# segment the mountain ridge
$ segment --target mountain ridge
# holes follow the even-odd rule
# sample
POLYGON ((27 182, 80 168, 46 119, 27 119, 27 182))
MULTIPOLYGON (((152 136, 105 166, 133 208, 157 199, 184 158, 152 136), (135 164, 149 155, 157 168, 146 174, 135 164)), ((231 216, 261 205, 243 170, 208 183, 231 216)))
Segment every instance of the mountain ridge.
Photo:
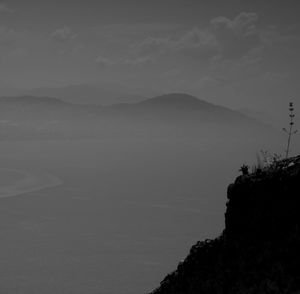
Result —
POLYGON ((43 87, 25 91, 25 93, 29 95, 40 96, 50 96, 56 97, 66 102, 69 102, 73 104, 86 105, 109 105, 113 103, 118 103, 123 101, 132 102, 138 101, 144 98, 146 96, 141 93, 144 91, 129 89, 124 86, 118 84, 110 83, 95 84, 91 83, 84 84, 75 84, 53 87, 43 87))
POLYGON ((41 103, 45 104, 49 103, 50 104, 64 104, 64 105, 68 104, 72 104, 73 103, 66 102, 61 99, 55 97, 41 96, 41 97, 29 95, 24 95, 20 96, 4 96, 0 97, 0 103, 11 103, 9 104, 18 103, 30 103, 34 104, 36 103, 41 104, 41 103))
POLYGON ((156 96, 139 102, 136 104, 149 105, 160 105, 158 106, 167 105, 179 105, 177 106, 184 105, 199 105, 204 103, 209 104, 209 103, 196 97, 189 94, 183 93, 168 93, 170 94, 166 94, 158 96, 156 96))
POLYGON ((216 131, 226 127, 239 130, 242 125, 246 130, 250 129, 255 132, 263 130, 269 130, 268 127, 256 120, 241 114, 228 108, 212 104, 208 102, 187 94, 175 93, 151 98, 140 102, 117 104, 110 106, 81 105, 69 103, 57 98, 28 96, 10 97, 4 97, 0 98, 0 116, 2 121, 0 128, 7 135, 17 130, 18 136, 22 133, 21 129, 26 129, 29 134, 32 130, 35 134, 37 129, 36 125, 40 124, 39 132, 35 136, 43 135, 47 136, 47 132, 50 132, 52 137, 56 133, 64 132, 64 136, 70 134, 74 135, 77 132, 85 136, 97 137, 101 134, 109 135, 110 131, 115 134, 142 134, 143 130, 149 134, 161 133, 162 132, 172 134, 190 134, 194 136, 202 129, 213 127, 216 131), (14 128, 10 127, 14 124, 14 128))
POLYGON ((41 97, 29 95, 6 97, 0 97, 0 104, 26 104, 55 105, 60 105, 86 109, 101 109, 107 111, 119 109, 120 110, 128 109, 137 110, 145 109, 154 110, 160 110, 167 111, 165 110, 192 111, 224 111, 229 112, 232 114, 237 114, 241 117, 253 119, 231 109, 222 106, 216 105, 200 99, 188 94, 180 93, 172 93, 170 94, 162 95, 146 99, 138 102, 126 103, 117 103, 109 106, 91 105, 79 105, 71 102, 67 102, 62 99, 54 97, 42 96, 41 97))

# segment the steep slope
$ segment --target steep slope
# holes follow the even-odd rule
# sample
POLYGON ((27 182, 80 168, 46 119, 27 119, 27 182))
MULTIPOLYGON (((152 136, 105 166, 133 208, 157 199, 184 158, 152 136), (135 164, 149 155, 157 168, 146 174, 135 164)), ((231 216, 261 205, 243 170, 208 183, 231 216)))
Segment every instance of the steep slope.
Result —
POLYGON ((199 242, 191 248, 190 252, 186 259, 178 266, 177 270, 167 276, 161 283, 160 287, 151 294, 194 294, 198 293, 229 294, 271 293, 278 294, 286 293, 293 294, 300 293, 300 257, 299 253, 300 239, 300 200, 299 196, 300 186, 300 155, 274 164, 254 174, 238 177, 234 183, 228 187, 228 199, 226 215, 226 226, 222 235, 214 240, 207 240, 203 242, 199 242))

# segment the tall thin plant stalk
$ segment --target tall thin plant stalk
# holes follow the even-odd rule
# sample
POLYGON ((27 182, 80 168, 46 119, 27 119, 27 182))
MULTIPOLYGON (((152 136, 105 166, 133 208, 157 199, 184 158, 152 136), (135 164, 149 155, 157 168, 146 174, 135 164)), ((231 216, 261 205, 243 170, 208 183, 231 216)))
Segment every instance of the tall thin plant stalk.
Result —
POLYGON ((290 150, 291 139, 293 135, 297 133, 297 130, 293 130, 294 124, 294 118, 295 116, 294 111, 294 107, 292 102, 290 102, 289 105, 289 109, 290 113, 289 116, 290 118, 289 129, 283 128, 283 131, 287 133, 288 135, 288 139, 286 151, 286 158, 288 158, 290 150))

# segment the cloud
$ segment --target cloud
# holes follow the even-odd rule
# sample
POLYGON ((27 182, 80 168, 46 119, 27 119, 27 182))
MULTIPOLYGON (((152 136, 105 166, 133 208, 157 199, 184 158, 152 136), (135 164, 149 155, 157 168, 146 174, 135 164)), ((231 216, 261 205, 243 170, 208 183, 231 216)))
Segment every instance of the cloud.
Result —
POLYGON ((172 34, 177 31, 181 29, 181 25, 176 24, 162 23, 138 23, 136 24, 114 24, 98 26, 91 29, 91 33, 92 32, 99 38, 104 38, 108 40, 119 40, 132 42, 132 40, 136 40, 135 41, 143 39, 148 36, 162 37, 163 36, 172 34))
POLYGON ((258 19, 258 15, 255 13, 250 13, 242 12, 232 20, 222 16, 221 17, 217 17, 211 20, 210 22, 216 32, 217 31, 227 34, 229 30, 231 32, 237 36, 242 37, 252 34, 256 32, 256 23, 258 19))
POLYGON ((199 90, 212 91, 217 88, 236 87, 241 83, 255 81, 266 73, 265 79, 277 79, 281 76, 285 77, 289 71, 296 71, 297 66, 300 62, 298 55, 300 48, 299 26, 281 28, 258 24, 259 18, 256 13, 248 12, 242 12, 234 17, 230 18, 222 16, 211 19, 206 25, 193 27, 173 26, 166 26, 160 33, 157 25, 148 25, 142 29, 135 25, 129 25, 122 29, 119 25, 103 28, 97 44, 100 57, 97 58, 97 63, 104 68, 110 68, 109 72, 121 73, 130 72, 137 81, 155 81, 159 84, 158 88, 169 87, 181 87, 199 90), (118 50, 111 50, 111 44, 115 44, 118 50), (104 34, 108 39, 103 38, 104 34))
POLYGON ((181 54, 187 57, 200 60, 212 58, 217 55, 221 55, 225 59, 238 59, 245 55, 254 48, 261 45, 260 31, 255 27, 258 20, 258 15, 254 13, 248 13, 242 12, 232 20, 225 17, 218 17, 211 20, 208 26, 203 28, 197 27, 188 30, 182 31, 178 34, 161 37, 148 37, 138 43, 136 47, 139 54, 144 55, 157 56, 157 57, 170 54, 181 54))
POLYGON ((26 38, 27 34, 24 32, 20 32, 13 29, 8 28, 4 26, 0 26, 0 59, 6 59, 7 55, 11 55, 11 51, 12 52, 23 45, 21 45, 26 38))
POLYGON ((218 48, 218 43, 214 35, 207 29, 200 29, 196 27, 191 30, 187 32, 179 39, 175 42, 174 46, 174 50, 182 53, 188 56, 196 58, 209 58, 217 54, 219 49, 218 48))
POLYGON ((0 13, 12 13, 15 11, 9 7, 6 3, 2 2, 0 2, 0 13))
POLYGON ((152 57, 148 56, 145 57, 139 57, 135 58, 127 59, 122 62, 121 63, 125 64, 123 65, 136 66, 142 66, 151 63, 155 62, 155 61, 152 57))
POLYGON ((134 48, 137 53, 138 54, 142 56, 155 56, 162 55, 169 52, 173 47, 173 45, 174 41, 173 41, 168 38, 162 38, 148 37, 143 40, 140 43, 136 44, 134 48))
POLYGON ((76 35, 72 30, 70 27, 66 26, 63 27, 56 30, 51 33, 51 37, 60 41, 66 41, 72 39, 73 39, 77 36, 76 35))
POLYGON ((201 30, 198 28, 194 28, 185 32, 176 38, 169 37, 163 38, 159 38, 149 37, 140 42, 136 47, 138 54, 158 57, 174 55, 181 55, 185 57, 198 58, 209 58, 217 53, 217 43, 215 37, 207 30, 201 30))
POLYGON ((133 58, 121 59, 123 58, 113 59, 107 57, 99 56, 96 59, 96 63, 100 66, 104 68, 115 66, 132 66, 136 67, 137 66, 141 66, 154 61, 153 60, 153 59, 149 57, 141 57, 133 58))
POLYGON ((108 67, 112 66, 116 64, 116 61, 113 60, 109 58, 101 56, 98 56, 96 59, 96 63, 101 67, 107 68, 108 67))
POLYGON ((168 79, 171 78, 171 79, 179 77, 181 73, 181 70, 177 69, 179 68, 174 68, 162 73, 160 76, 160 77, 168 79))
POLYGON ((14 49, 14 50, 10 52, 10 55, 11 57, 20 58, 26 57, 28 53, 27 50, 26 50, 23 48, 18 48, 14 49))
POLYGON ((248 13, 242 12, 232 20, 225 17, 219 17, 212 19, 210 23, 211 27, 211 32, 215 37, 220 47, 220 52, 224 58, 233 59, 239 58, 246 54, 252 49, 257 46, 261 45, 261 41, 259 32, 256 27, 256 23, 258 19, 258 15, 254 13, 248 13))
POLYGON ((238 60, 246 56, 253 50, 262 46, 261 31, 257 29, 258 14, 253 13, 243 12, 231 19, 222 16, 215 18, 208 22, 206 26, 197 26, 190 28, 182 25, 164 24, 118 24, 95 27, 90 32, 90 40, 93 36, 94 48, 98 46, 101 53, 97 63, 105 67, 118 65, 137 66, 147 65, 151 63, 159 63, 162 71, 167 71, 170 67, 166 65, 175 62, 177 67, 183 67, 185 62, 192 63, 194 67, 198 66, 203 68, 218 56, 222 60, 238 60), (111 56, 108 58, 102 58, 102 56, 111 56))

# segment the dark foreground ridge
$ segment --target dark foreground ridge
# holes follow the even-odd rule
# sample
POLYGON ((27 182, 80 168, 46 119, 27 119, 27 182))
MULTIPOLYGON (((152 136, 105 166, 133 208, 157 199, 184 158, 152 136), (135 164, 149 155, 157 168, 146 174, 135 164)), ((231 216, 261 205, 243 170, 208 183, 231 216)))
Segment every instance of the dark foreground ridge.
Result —
POLYGON ((189 254, 185 260, 179 264, 177 270, 165 277, 158 289, 154 290, 152 294, 197 294, 202 293, 225 294, 264 294, 268 293, 277 294, 300 294, 300 288, 300 160, 300 156, 277 162, 253 174, 240 176, 228 188, 228 197, 227 210, 225 216, 225 229, 219 238, 198 243, 192 247, 189 254))

